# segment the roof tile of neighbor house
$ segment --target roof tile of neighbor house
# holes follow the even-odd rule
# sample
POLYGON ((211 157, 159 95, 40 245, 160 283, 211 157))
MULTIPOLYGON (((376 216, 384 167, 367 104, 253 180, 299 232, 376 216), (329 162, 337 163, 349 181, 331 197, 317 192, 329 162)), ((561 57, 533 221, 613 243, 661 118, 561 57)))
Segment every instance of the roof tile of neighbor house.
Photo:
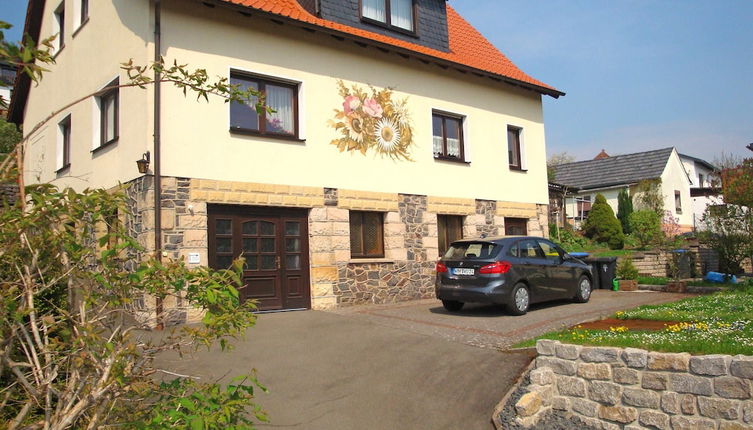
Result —
POLYGON ((452 8, 447 4, 447 12, 449 43, 449 52, 444 52, 391 37, 316 17, 303 8, 296 0, 218 0, 227 3, 244 6, 353 36, 378 42, 476 69, 536 87, 543 93, 556 97, 565 94, 560 91, 528 75, 521 70, 452 8))
POLYGON ((637 153, 613 156, 606 158, 570 163, 556 166, 555 171, 556 183, 577 187, 581 189, 590 189, 636 183, 642 180, 660 178, 668 162, 674 148, 670 147, 662 149, 637 153))

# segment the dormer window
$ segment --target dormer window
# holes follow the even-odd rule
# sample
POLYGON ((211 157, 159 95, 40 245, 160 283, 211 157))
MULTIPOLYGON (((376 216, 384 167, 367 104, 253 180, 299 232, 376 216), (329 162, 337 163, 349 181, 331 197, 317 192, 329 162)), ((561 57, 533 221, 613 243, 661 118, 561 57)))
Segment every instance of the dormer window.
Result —
POLYGON ((415 32, 414 17, 415 13, 413 0, 361 0, 361 12, 362 18, 366 21, 383 24, 392 28, 411 32, 415 32))

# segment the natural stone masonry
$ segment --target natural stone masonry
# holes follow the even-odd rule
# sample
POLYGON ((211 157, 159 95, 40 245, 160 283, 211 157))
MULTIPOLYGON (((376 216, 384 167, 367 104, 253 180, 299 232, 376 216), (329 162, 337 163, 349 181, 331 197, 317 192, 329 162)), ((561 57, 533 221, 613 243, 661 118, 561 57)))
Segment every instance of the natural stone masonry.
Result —
MULTIPOLYGON (((161 207, 163 257, 175 259, 197 254, 201 265, 208 263, 208 204, 304 208, 309 210, 309 247, 311 306, 315 309, 326 309, 359 304, 386 303, 434 297, 434 264, 439 257, 437 215, 463 215, 463 237, 504 234, 504 216, 528 218, 529 234, 546 235, 541 213, 546 214, 546 205, 527 204, 498 201, 388 193, 344 189, 255 183, 192 178, 163 177, 161 207), (349 214, 351 210, 382 212, 384 222, 384 259, 351 259, 349 214)), ((123 219, 129 233, 143 245, 146 253, 154 250, 154 182, 152 176, 145 176, 130 182, 125 189, 130 214, 123 219)), ((202 315, 195 309, 188 309, 181 297, 170 297, 164 303, 167 323, 172 324, 199 320, 202 315)), ((145 297, 136 301, 144 310, 145 318, 154 318, 155 300, 145 297)))
POLYGON ((530 384, 525 402, 519 409, 518 425, 531 428, 546 414, 552 410, 573 414, 590 426, 606 429, 717 430, 753 430, 753 357, 720 355, 694 356, 684 353, 660 353, 631 348, 626 349, 569 345, 550 340, 540 340, 537 344, 538 356, 529 377, 530 384))

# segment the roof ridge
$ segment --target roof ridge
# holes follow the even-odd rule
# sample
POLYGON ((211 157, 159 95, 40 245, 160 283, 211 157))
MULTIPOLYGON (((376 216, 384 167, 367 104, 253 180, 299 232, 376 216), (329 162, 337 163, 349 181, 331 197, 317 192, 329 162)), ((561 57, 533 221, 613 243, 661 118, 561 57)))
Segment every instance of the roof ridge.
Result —
POLYGON ((608 158, 585 160, 577 161, 569 163, 564 163, 553 167, 557 168, 564 166, 571 166, 577 164, 599 162, 605 162, 609 160, 613 160, 630 156, 640 155, 652 153, 665 151, 675 149, 675 147, 668 147, 664 148, 653 150, 639 152, 624 154, 620 154, 608 157, 608 158))

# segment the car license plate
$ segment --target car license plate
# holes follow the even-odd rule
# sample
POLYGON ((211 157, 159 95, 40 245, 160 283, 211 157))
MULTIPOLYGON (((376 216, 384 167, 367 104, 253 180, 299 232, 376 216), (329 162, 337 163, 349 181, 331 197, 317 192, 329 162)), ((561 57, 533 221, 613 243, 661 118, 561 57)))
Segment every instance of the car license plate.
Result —
POLYGON ((456 268, 454 269, 453 270, 453 274, 456 275, 474 275, 475 271, 471 268, 456 268))

